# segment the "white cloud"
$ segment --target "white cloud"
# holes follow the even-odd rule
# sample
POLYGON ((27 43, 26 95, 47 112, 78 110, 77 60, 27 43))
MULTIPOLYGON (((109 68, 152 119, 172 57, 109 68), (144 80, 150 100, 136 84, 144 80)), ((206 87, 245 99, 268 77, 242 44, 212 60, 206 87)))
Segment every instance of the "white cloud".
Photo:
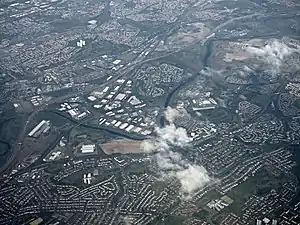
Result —
POLYGON ((243 71, 250 72, 248 73, 253 72, 253 69, 249 68, 248 66, 244 65, 243 69, 245 70, 243 71))
POLYGON ((188 137, 187 130, 181 127, 177 128, 173 123, 162 128, 158 128, 158 127, 155 129, 156 133, 158 136, 159 141, 167 142, 168 143, 174 145, 183 147, 185 145, 191 141, 192 141, 192 138, 188 137))
POLYGON ((156 154, 155 157, 157 164, 160 170, 165 172, 166 171, 175 170, 179 170, 183 168, 173 159, 172 160, 171 156, 167 154, 169 153, 158 153, 160 154, 156 154))
POLYGON ((274 73, 275 72, 279 72, 280 67, 286 58, 296 52, 300 50, 298 49, 289 47, 284 43, 277 40, 274 40, 263 47, 260 47, 262 48, 250 46, 246 48, 247 52, 251 53, 250 54, 266 63, 273 66, 274 73))
POLYGON ((156 139, 152 139, 150 140, 146 140, 141 143, 141 148, 145 153, 149 153, 154 152, 161 151, 161 149, 168 148, 168 147, 167 143, 165 147, 160 146, 165 143, 159 143, 156 139))
POLYGON ((142 142, 141 147, 144 151, 145 153, 158 152, 169 150, 170 146, 178 146, 182 147, 188 145, 189 142, 193 140, 192 138, 188 136, 186 129, 185 129, 181 127, 177 128, 173 123, 162 128, 158 127, 154 128, 157 135, 156 138, 150 139, 151 140, 146 140, 142 142))
POLYGON ((180 181, 181 185, 182 192, 185 194, 190 194, 201 188, 205 185, 211 181, 211 179, 208 174, 206 169, 202 166, 194 165, 187 165, 189 166, 185 169, 177 171, 175 173, 176 178, 180 181))
POLYGON ((165 118, 169 123, 173 123, 176 118, 180 116, 180 112, 176 109, 168 106, 164 113, 165 118))
POLYGON ((154 153, 154 158, 158 167, 159 172, 163 178, 165 177, 174 178, 178 179, 181 185, 181 192, 182 196, 191 196, 193 193, 207 184, 212 180, 209 176, 207 170, 202 166, 196 165, 183 158, 183 156, 178 152, 173 151, 171 147, 188 147, 190 143, 193 139, 188 136, 186 129, 181 127, 177 127, 172 123, 174 116, 178 115, 175 109, 170 109, 170 107, 164 115, 168 115, 168 120, 171 124, 161 128, 157 127, 155 130, 157 135, 155 138, 148 140, 144 141, 141 146, 143 150, 147 153, 154 153))
POLYGON ((209 77, 217 74, 218 75, 222 74, 222 71, 220 70, 215 70, 211 68, 207 67, 206 68, 201 70, 200 73, 204 75, 204 76, 208 76, 209 77))

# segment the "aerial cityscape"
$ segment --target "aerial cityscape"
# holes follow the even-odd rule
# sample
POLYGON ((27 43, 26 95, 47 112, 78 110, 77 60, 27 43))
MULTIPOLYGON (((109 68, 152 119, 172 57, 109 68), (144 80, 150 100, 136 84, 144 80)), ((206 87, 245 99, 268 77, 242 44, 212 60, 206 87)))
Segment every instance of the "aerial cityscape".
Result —
POLYGON ((296 0, 49 0, 1 0, 0 5, 0 213, 0 225, 264 225, 296 225, 300 223, 300 1, 296 0))

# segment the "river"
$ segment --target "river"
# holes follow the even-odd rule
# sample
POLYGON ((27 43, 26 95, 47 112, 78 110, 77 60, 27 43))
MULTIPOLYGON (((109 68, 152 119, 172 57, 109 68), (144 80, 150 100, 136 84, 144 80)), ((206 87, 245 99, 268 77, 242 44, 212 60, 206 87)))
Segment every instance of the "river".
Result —
MULTIPOLYGON (((183 87, 187 84, 193 81, 196 77, 200 75, 199 71, 198 73, 193 74, 192 76, 181 82, 170 91, 166 97, 165 104, 164 102, 164 107, 167 108, 169 106, 174 95, 176 93, 183 87)), ((203 47, 203 50, 205 53, 202 60, 203 68, 209 67, 208 66, 208 60, 212 53, 212 46, 213 42, 212 40, 208 40, 203 47)), ((165 125, 165 119, 163 114, 160 119, 160 126, 164 127, 165 125)))

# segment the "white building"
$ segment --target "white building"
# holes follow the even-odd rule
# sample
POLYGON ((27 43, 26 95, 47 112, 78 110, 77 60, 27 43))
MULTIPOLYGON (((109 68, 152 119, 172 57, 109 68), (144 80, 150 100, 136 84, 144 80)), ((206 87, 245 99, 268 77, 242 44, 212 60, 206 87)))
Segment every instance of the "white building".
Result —
POLYGON ((95 144, 91 145, 84 145, 81 147, 81 151, 83 154, 87 153, 91 153, 95 152, 95 146, 96 148, 95 144))
POLYGON ((80 40, 76 43, 77 45, 77 47, 82 47, 86 45, 86 42, 84 40, 80 40))
POLYGON ((121 61, 122 60, 117 59, 114 61, 113 62, 114 65, 118 65, 121 61))
POLYGON ((28 136, 32 137, 36 137, 43 132, 46 128, 50 126, 50 121, 43 120, 35 127, 34 127, 28 135, 28 136))
POLYGON ((121 93, 120 93, 116 96, 115 100, 123 101, 122 100, 127 96, 125 94, 121 93))
POLYGON ((88 100, 93 101, 95 101, 97 98, 93 96, 88 96, 88 100))

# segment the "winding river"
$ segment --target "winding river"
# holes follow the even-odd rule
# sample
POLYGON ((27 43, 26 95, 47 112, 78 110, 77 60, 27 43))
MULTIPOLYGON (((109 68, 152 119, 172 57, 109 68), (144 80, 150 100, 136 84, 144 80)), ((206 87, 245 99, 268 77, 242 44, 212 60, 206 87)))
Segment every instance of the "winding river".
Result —
MULTIPOLYGON (((200 75, 199 71, 198 73, 193 74, 192 76, 181 82, 176 86, 173 88, 171 92, 170 91, 166 97, 166 99, 164 105, 165 108, 169 106, 170 106, 170 104, 174 95, 175 94, 183 87, 187 84, 193 81, 196 77, 200 75)), ((204 54, 202 62, 203 64, 203 68, 209 67, 208 66, 208 60, 212 53, 212 46, 213 42, 212 40, 208 40, 203 47, 203 51, 205 51, 205 56, 204 54)), ((163 128, 165 125, 165 119, 163 114, 160 119, 160 124, 163 128)))

